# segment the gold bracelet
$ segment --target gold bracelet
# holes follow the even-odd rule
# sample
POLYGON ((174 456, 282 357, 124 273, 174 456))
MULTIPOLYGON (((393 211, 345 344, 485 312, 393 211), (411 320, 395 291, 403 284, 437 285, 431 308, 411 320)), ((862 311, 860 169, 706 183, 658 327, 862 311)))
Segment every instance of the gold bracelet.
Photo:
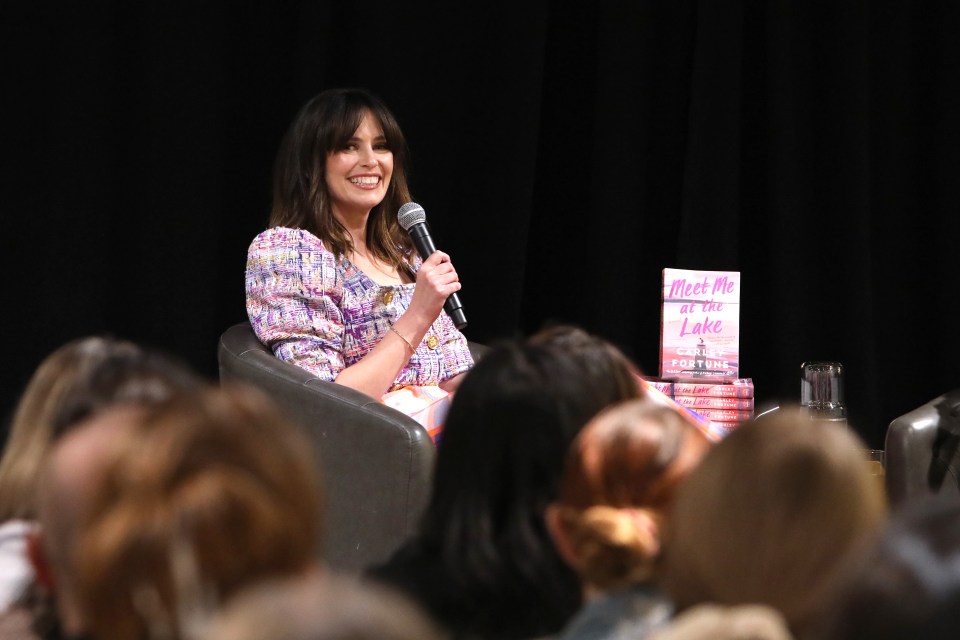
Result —
POLYGON ((416 351, 414 347, 411 342, 398 331, 397 331, 393 325, 390 325, 389 328, 390 330, 403 340, 403 342, 407 344, 413 354, 416 351))

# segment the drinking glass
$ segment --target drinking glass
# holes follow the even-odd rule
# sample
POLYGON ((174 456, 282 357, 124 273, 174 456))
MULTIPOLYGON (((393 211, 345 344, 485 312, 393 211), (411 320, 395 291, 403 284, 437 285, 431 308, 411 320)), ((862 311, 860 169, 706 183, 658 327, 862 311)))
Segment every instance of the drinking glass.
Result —
POLYGON ((844 400, 844 366, 838 362, 804 362, 801 366, 801 404, 810 414, 811 419, 845 423, 847 419, 846 406, 844 400))

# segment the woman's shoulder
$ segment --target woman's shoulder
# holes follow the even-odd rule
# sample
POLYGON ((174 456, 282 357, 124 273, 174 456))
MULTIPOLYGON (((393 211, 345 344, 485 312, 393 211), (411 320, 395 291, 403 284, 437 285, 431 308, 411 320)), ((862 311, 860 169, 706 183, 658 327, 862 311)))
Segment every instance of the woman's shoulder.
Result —
POLYGON ((277 226, 266 230, 257 235, 250 244, 249 253, 251 254, 281 250, 286 250, 295 248, 302 252, 323 253, 333 257, 332 253, 326 248, 322 240, 307 230, 297 228, 281 227, 277 226))

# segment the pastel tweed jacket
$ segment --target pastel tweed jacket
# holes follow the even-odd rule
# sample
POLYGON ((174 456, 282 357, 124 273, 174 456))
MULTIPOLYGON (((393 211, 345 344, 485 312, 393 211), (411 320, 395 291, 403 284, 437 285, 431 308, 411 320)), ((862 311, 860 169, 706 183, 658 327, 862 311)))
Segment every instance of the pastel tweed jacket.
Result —
MULTIPOLYGON (((258 234, 249 247, 246 271, 246 307, 251 324, 259 339, 281 359, 301 367, 328 381, 333 381, 343 369, 359 361, 381 340, 395 320, 405 312, 412 298, 415 284, 405 284, 385 286, 376 283, 346 258, 339 259, 324 246, 321 240, 305 230, 277 227, 258 234)), ((435 385, 469 369, 473 363, 466 340, 445 313, 441 313, 398 375, 389 391, 408 386, 435 385)), ((417 259, 413 269, 418 270, 421 262, 417 259)))

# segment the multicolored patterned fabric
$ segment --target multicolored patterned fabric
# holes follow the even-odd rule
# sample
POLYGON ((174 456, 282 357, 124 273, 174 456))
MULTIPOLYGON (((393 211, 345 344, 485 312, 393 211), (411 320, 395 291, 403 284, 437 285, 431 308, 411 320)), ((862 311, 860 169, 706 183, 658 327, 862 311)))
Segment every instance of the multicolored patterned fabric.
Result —
MULTIPOLYGON (((246 303, 249 319, 259 339, 281 359, 301 367, 328 381, 334 380, 341 371, 362 359, 382 338, 393 324, 406 310, 413 296, 415 284, 384 286, 376 283, 346 258, 338 261, 316 236, 304 230, 277 226, 258 235, 250 245, 246 270, 246 303)), ((441 313, 398 375, 388 392, 409 386, 434 386, 469 369, 473 364, 467 341, 445 313, 441 313)), ((415 271, 421 266, 418 258, 414 266, 415 271)))

